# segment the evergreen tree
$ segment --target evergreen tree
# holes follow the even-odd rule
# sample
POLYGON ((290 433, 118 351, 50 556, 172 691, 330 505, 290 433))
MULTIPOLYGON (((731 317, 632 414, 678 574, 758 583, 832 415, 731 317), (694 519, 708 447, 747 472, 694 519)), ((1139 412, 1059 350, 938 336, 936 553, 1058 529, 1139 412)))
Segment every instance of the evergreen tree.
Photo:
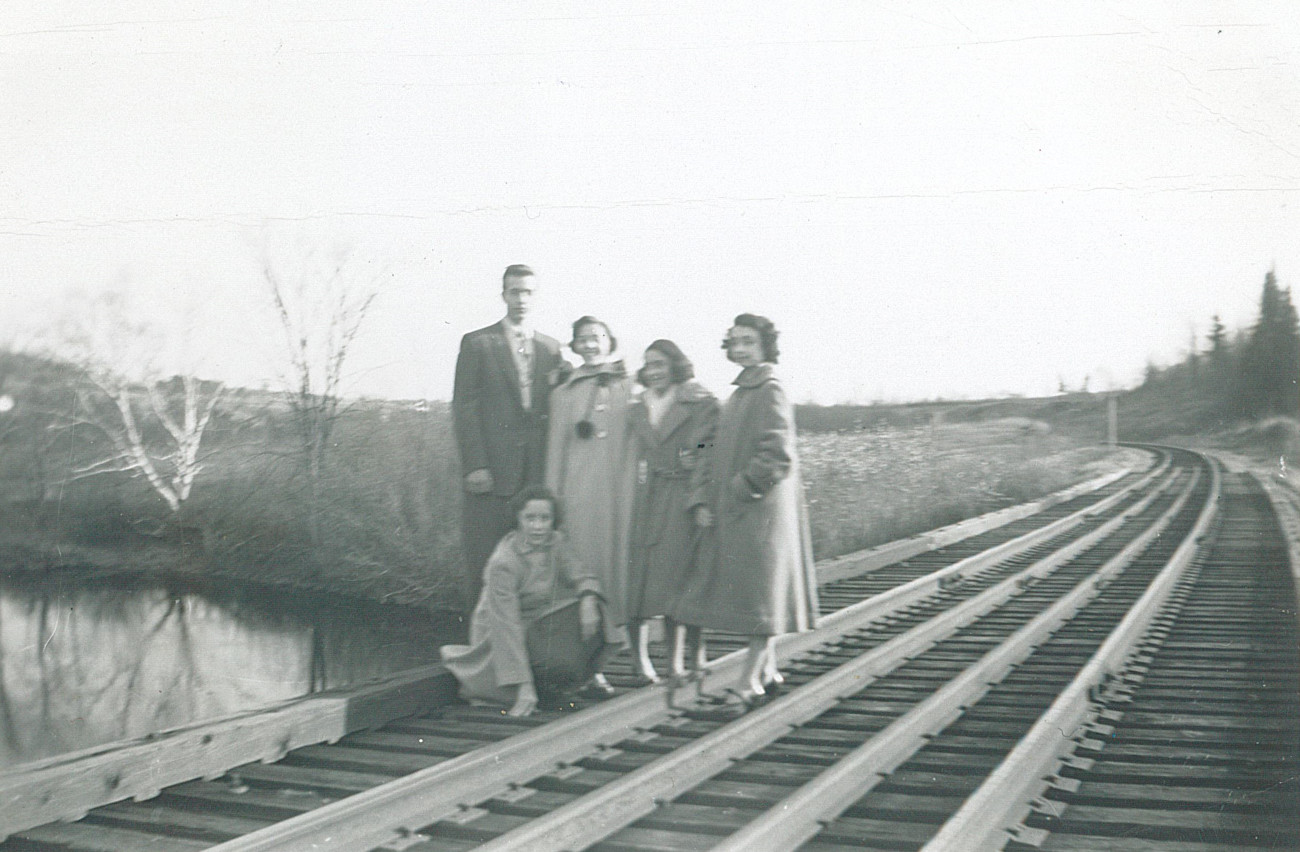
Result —
POLYGON ((1219 315, 1215 314, 1212 318, 1212 323, 1208 338, 1210 348, 1208 353, 1212 362, 1220 361, 1227 355, 1227 331, 1219 315))
POLYGON ((1230 413, 1236 400, 1235 373, 1233 361, 1233 344, 1219 314, 1212 316, 1212 322, 1208 337, 1209 348, 1205 354, 1207 368, 1200 378, 1199 387, 1202 398, 1208 400, 1217 414, 1224 415, 1230 413))
POLYGON ((1266 275, 1261 295, 1259 319, 1252 329, 1241 354, 1238 386, 1241 413, 1249 415, 1282 414, 1300 416, 1300 323, 1288 289, 1279 286, 1271 269, 1266 275))

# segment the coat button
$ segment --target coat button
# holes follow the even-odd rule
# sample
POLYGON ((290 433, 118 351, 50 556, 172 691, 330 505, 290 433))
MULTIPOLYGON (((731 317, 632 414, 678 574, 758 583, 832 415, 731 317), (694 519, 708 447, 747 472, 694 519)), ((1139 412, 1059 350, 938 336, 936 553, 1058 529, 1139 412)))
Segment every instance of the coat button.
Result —
POLYGON ((598 431, 595 436, 600 439, 606 438, 608 433, 605 431, 598 431))

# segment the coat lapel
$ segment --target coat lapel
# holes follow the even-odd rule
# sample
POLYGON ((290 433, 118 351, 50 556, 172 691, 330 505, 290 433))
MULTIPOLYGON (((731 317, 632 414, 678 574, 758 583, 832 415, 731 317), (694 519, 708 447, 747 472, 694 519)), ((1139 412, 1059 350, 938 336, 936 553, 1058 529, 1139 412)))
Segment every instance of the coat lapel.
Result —
POLYGON ((675 392, 675 399, 658 426, 657 431, 660 440, 667 441, 677 429, 690 420, 697 404, 712 399, 712 395, 693 382, 688 381, 677 386, 675 392))
POLYGON ((522 410, 522 394, 519 382, 518 373, 510 351, 504 321, 494 326, 494 334, 489 336, 492 349, 492 358, 501 372, 504 383, 511 391, 512 398, 517 406, 522 410))
POLYGON ((690 413, 687 403, 680 398, 673 401, 655 430, 660 441, 666 441, 673 433, 679 427, 689 419, 690 413))

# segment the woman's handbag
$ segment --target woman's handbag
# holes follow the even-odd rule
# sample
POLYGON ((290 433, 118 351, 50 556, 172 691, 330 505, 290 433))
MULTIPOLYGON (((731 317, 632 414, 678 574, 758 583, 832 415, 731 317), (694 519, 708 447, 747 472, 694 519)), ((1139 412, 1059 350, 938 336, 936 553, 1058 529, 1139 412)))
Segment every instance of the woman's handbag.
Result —
MULTIPOLYGON (((574 601, 535 620, 526 630, 525 643, 538 694, 560 694, 574 690, 586 683, 599 669, 605 650, 603 622, 589 638, 583 639, 579 615, 580 601, 574 601)), ((602 609, 602 623, 605 616, 602 609)))

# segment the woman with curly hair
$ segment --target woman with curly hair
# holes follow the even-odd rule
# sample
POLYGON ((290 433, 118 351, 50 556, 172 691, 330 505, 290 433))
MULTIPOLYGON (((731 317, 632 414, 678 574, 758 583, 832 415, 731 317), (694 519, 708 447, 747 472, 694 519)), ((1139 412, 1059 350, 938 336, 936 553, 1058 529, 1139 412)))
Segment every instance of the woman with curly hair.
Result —
POLYGON ((706 453, 696 473, 696 523, 712 530, 711 548, 701 549, 694 574, 672 614, 679 622, 749 636, 745 665, 732 692, 745 707, 761 702, 782 679, 776 665, 775 636, 813 628, 817 614, 817 592, 807 513, 800 479, 793 408, 773 369, 778 359, 777 331, 771 320, 754 314, 739 314, 722 344, 728 359, 741 367, 734 392, 721 411, 712 452, 706 453))

